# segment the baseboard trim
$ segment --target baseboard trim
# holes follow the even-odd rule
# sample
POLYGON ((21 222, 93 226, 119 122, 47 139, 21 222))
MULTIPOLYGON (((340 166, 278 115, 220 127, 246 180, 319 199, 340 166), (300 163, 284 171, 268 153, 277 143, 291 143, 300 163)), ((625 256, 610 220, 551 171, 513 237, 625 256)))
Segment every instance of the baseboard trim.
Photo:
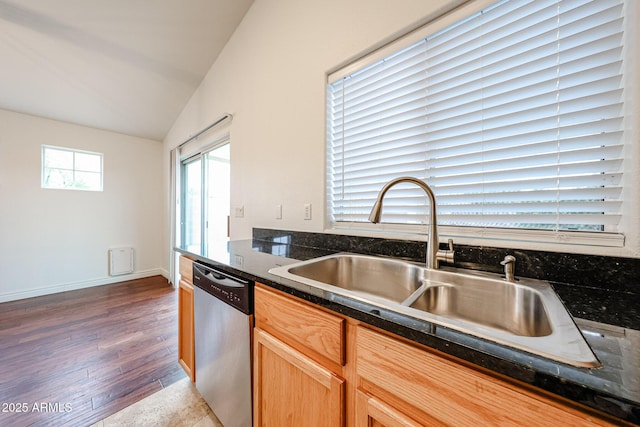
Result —
POLYGON ((161 275, 168 279, 169 274, 164 268, 156 268, 147 270, 135 272, 134 273, 115 276, 111 276, 95 279, 85 281, 73 282, 23 291, 0 294, 0 303, 5 302, 52 294, 68 291, 81 289, 110 284, 131 280, 149 277, 157 275, 161 275))

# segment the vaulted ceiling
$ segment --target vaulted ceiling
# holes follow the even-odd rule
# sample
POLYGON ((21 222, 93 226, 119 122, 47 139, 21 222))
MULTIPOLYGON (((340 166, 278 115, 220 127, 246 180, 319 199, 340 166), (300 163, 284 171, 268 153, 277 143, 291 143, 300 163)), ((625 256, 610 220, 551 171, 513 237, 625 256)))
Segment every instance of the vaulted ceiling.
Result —
POLYGON ((254 0, 0 0, 0 108, 82 125, 161 141, 211 66, 254 0))

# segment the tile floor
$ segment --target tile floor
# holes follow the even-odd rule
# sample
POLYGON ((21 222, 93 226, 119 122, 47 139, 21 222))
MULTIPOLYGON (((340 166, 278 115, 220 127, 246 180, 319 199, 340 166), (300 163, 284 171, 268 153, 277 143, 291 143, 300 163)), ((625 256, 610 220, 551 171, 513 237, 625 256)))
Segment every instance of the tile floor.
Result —
POLYGON ((223 427, 219 421, 199 394, 195 387, 187 377, 168 387, 92 425, 91 427, 124 427, 139 426, 150 427, 155 426, 160 427, 164 426, 179 427, 223 427))

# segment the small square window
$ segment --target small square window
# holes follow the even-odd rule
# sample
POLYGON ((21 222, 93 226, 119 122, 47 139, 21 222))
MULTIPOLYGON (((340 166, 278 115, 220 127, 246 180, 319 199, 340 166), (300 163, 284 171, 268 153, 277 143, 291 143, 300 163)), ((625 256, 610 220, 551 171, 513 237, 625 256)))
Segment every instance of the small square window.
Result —
POLYGON ((92 191, 103 191, 103 155, 99 153, 42 145, 42 175, 41 184, 42 188, 59 189, 70 189, 92 191))

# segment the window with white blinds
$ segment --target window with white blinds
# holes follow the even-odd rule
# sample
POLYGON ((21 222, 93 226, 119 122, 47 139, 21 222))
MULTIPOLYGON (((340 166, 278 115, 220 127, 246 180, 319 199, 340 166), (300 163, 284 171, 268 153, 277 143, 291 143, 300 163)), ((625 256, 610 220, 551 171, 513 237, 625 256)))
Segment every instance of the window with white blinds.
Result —
MULTIPOLYGON (((502 0, 422 38, 417 42, 353 71, 331 74, 327 89, 327 208, 332 227, 356 226, 365 222, 379 190, 388 180, 401 176, 412 176, 428 182, 437 197, 439 225, 562 231, 616 232, 621 217, 624 134, 623 73, 624 7, 623 0, 533 0, 502 0)), ((420 188, 410 185, 393 187, 385 198, 382 222, 420 225, 428 221, 428 201, 420 188)))

